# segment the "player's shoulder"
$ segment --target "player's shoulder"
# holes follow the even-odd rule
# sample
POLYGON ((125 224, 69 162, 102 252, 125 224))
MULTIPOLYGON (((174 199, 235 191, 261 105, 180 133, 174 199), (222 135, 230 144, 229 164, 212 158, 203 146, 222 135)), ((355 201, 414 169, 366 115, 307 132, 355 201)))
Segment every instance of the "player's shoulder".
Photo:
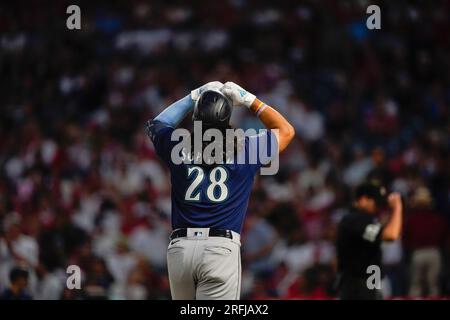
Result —
POLYGON ((363 213, 357 209, 353 207, 352 207, 347 214, 344 215, 341 220, 341 225, 346 225, 351 224, 357 222, 368 220, 370 218, 368 214, 363 213))
POLYGON ((145 130, 150 139, 153 141, 157 135, 159 135, 172 132, 175 129, 168 124, 158 120, 154 119, 151 119, 146 122, 145 126, 145 130))
POLYGON ((349 212, 345 213, 339 221, 339 224, 338 224, 340 228, 346 227, 344 226, 347 225, 352 218, 351 216, 352 214, 350 210, 349 212))

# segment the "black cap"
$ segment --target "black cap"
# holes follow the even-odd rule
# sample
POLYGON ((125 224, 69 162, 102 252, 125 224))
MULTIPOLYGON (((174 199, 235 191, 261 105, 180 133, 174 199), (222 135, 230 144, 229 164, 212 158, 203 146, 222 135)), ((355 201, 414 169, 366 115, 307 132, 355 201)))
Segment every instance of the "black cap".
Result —
POLYGON ((371 182, 366 182, 360 185, 355 189, 354 196, 355 200, 365 196, 369 198, 374 199, 378 206, 379 205, 384 205, 386 204, 387 194, 386 188, 377 182, 373 181, 369 181, 371 182))
POLYGON ((206 127, 213 128, 223 128, 228 127, 232 111, 232 104, 230 100, 224 95, 219 91, 209 90, 202 93, 199 98, 194 108, 193 117, 193 121, 202 121, 202 125, 206 127))

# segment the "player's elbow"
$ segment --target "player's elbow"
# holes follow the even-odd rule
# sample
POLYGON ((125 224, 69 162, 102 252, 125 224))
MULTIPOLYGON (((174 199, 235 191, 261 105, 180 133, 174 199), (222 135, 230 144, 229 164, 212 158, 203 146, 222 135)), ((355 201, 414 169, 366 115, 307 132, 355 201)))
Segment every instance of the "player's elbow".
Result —
POLYGON ((291 124, 287 123, 288 124, 284 127, 283 132, 284 139, 287 145, 292 141, 295 136, 295 130, 293 126, 291 124))
POLYGON ((295 135, 295 130, 291 124, 287 123, 288 124, 279 129, 279 137, 280 143, 279 148, 279 152, 282 152, 287 147, 294 137, 295 135))
POLYGON ((289 142, 291 142, 295 136, 295 129, 290 123, 289 125, 289 142))
POLYGON ((280 128, 280 134, 287 143, 291 142, 295 135, 295 130, 293 126, 288 122, 286 120, 286 124, 280 128))
POLYGON ((386 229, 383 232, 382 236, 382 240, 385 241, 395 241, 399 239, 400 235, 400 231, 398 231, 386 229))

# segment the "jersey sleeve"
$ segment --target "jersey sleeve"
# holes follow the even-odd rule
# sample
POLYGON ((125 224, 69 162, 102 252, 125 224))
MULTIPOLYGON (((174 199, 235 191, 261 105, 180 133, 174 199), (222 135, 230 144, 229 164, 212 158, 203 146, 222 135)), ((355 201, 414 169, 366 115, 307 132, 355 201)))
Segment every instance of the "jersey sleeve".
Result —
POLYGON ((275 134, 271 130, 265 129, 264 131, 256 135, 248 136, 246 141, 248 145, 248 157, 249 163, 253 166, 255 170, 259 169, 261 166, 268 165, 278 154, 278 142, 275 134))
POLYGON ((153 144, 157 154, 165 163, 170 164, 171 154, 173 143, 171 140, 171 135, 174 130, 171 126, 163 122, 156 120, 150 120, 146 123, 145 128, 146 132, 153 144))
POLYGON ((378 220, 373 218, 369 216, 365 217, 361 216, 347 221, 347 227, 355 236, 372 243, 381 242, 381 237, 383 226, 378 220))

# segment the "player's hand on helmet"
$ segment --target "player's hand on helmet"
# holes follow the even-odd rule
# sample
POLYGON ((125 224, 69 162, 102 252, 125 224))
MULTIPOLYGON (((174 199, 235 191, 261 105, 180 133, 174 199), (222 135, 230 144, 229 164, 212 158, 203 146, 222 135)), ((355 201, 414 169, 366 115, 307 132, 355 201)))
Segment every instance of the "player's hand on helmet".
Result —
POLYGON ((222 83, 219 81, 211 81, 213 82, 209 82, 200 87, 196 89, 191 91, 191 97, 193 101, 197 101, 202 93, 209 90, 219 90, 223 87, 223 83, 222 83))
POLYGON ((396 192, 392 192, 394 193, 389 194, 388 199, 388 203, 391 208, 398 208, 402 206, 402 201, 400 193, 396 192))
POLYGON ((222 88, 220 89, 222 93, 232 100, 233 104, 233 106, 244 106, 248 108, 250 108, 256 97, 256 96, 247 91, 240 86, 233 82, 226 82, 222 88))

